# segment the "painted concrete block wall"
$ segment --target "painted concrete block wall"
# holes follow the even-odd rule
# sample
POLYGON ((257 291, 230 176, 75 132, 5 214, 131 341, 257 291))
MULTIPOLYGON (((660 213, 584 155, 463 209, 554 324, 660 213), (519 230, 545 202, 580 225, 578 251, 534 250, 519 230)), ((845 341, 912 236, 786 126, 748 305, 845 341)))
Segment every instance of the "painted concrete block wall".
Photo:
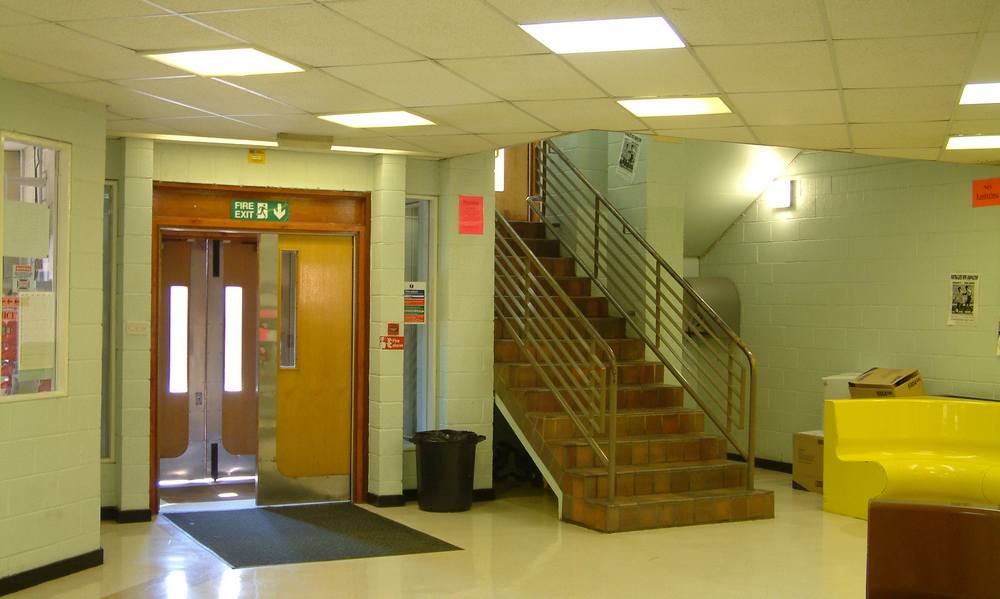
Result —
POLYGON ((488 439, 477 446, 474 488, 492 488, 493 354, 493 270, 495 201, 493 187, 494 157, 490 152, 443 160, 440 164, 441 193, 438 203, 438 305, 438 421, 439 427, 475 431, 488 439), (459 195, 483 196, 484 200, 484 235, 458 235, 458 209, 459 195))
POLYGON ((403 351, 380 350, 379 335, 385 335, 388 322, 402 324, 405 256, 406 157, 385 155, 375 158, 371 211, 372 242, 371 261, 371 308, 369 398, 369 450, 368 491, 377 495, 401 495, 403 487, 403 351))
POLYGON ((926 380, 927 392, 1000 399, 1000 360, 995 353, 1000 300, 1000 207, 971 209, 971 180, 1000 176, 999 168, 872 158, 833 153, 813 153, 799 157, 790 173, 800 184, 795 209, 778 213, 756 201, 701 261, 702 275, 731 277, 738 285, 742 301, 743 334, 760 362, 759 456, 790 462, 792 432, 821 428, 822 376, 879 366, 920 368, 926 380), (947 279, 951 272, 974 272, 982 274, 979 320, 972 326, 947 326, 950 292, 947 279))
POLYGON ((101 240, 105 144, 105 107, 29 85, 0 80, 0 129, 71 143, 70 194, 71 216, 69 226, 69 337, 58 341, 68 345, 68 367, 67 388, 46 399, 0 400, 0 578, 97 550, 100 545, 100 445, 99 438, 101 382, 101 361, 102 293, 101 288, 102 254, 101 240))

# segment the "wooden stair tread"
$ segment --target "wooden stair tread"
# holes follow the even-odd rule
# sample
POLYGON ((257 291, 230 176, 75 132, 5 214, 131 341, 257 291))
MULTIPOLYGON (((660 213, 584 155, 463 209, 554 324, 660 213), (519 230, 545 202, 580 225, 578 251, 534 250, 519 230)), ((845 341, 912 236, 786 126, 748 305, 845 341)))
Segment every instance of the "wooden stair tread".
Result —
MULTIPOLYGON (((636 443, 663 440, 688 440, 715 439, 721 438, 719 436, 704 432, 691 432, 687 433, 663 433, 643 435, 624 436, 620 436, 615 440, 619 443, 636 443)), ((546 439, 548 444, 559 446, 589 446, 588 441, 582 437, 572 437, 574 438, 556 439, 546 439)), ((594 439, 599 444, 608 442, 608 436, 599 436, 594 439)))
MULTIPOLYGON (((626 416, 651 416, 680 414, 703 413, 703 410, 696 408, 689 408, 681 406, 666 406, 668 407, 646 408, 625 408, 617 410, 617 416, 621 417, 626 416)), ((564 418, 568 419, 569 415, 564 412, 530 411, 525 414, 530 418, 564 418)))
MULTIPOLYGON (((668 471, 698 470, 705 469, 730 467, 734 465, 745 466, 745 463, 724 459, 714 459, 712 460, 685 461, 658 463, 656 464, 620 465, 615 469, 618 475, 626 474, 649 473, 668 471)), ((581 476, 607 476, 607 467, 573 468, 565 469, 566 474, 581 476)))
POLYGON ((654 493, 624 497, 620 496, 610 503, 606 498, 586 497, 588 498, 580 498, 590 504, 615 507, 626 507, 659 503, 680 502, 711 498, 772 495, 773 491, 757 489, 750 489, 742 487, 729 487, 670 493, 654 493))

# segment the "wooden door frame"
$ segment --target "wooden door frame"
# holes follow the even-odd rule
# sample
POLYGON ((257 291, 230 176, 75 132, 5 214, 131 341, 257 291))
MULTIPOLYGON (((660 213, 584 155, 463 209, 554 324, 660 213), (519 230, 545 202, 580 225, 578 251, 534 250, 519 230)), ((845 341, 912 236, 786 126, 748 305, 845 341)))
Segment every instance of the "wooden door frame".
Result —
POLYGON ((150 465, 149 498, 150 512, 155 515, 159 510, 158 478, 159 464, 157 437, 157 416, 159 329, 159 265, 161 236, 173 229, 183 229, 195 235, 223 239, 261 233, 353 233, 357 239, 356 286, 355 295, 357 310, 354 344, 355 348, 353 413, 352 502, 361 503, 366 499, 368 471, 368 419, 370 300, 370 232, 371 192, 353 192, 154 181, 151 256, 150 399, 150 465), (259 222, 237 221, 214 214, 209 216, 171 215, 157 215, 157 191, 179 193, 188 192, 208 197, 213 203, 228 203, 237 194, 251 194, 257 199, 301 200, 315 209, 306 211, 315 216, 321 215, 322 200, 352 201, 361 204, 360 213, 354 222, 339 222, 308 217, 302 222, 259 222))

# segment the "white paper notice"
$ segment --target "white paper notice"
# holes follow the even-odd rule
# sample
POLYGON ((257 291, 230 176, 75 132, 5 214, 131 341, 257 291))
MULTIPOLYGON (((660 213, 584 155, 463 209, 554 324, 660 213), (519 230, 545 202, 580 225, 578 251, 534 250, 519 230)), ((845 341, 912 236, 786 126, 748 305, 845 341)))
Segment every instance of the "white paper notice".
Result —
POLYGON ((55 368, 55 301, 53 292, 24 292, 19 295, 20 304, 19 343, 19 367, 20 371, 55 368))
POLYGON ((629 133, 624 133, 616 168, 617 173, 631 183, 634 179, 640 152, 642 142, 642 138, 637 135, 629 133))
POLYGON ((3 251, 5 256, 10 257, 35 258, 44 258, 49 255, 50 235, 50 211, 48 207, 42 204, 36 204, 17 201, 4 201, 4 230, 3 251))
POLYGON ((978 291, 980 275, 971 273, 954 273, 949 276, 950 298, 950 305, 948 325, 974 323, 977 315, 978 291))

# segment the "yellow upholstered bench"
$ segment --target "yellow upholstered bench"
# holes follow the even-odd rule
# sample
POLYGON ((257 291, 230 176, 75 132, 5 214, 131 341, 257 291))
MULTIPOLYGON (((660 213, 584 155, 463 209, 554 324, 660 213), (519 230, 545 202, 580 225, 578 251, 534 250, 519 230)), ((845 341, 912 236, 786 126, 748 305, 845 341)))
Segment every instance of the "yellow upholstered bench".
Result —
POLYGON ((1000 402, 961 400, 927 396, 891 399, 826 400, 825 406, 824 481, 823 495, 824 510, 863 519, 867 518, 869 500, 873 498, 1000 505, 1000 402))

